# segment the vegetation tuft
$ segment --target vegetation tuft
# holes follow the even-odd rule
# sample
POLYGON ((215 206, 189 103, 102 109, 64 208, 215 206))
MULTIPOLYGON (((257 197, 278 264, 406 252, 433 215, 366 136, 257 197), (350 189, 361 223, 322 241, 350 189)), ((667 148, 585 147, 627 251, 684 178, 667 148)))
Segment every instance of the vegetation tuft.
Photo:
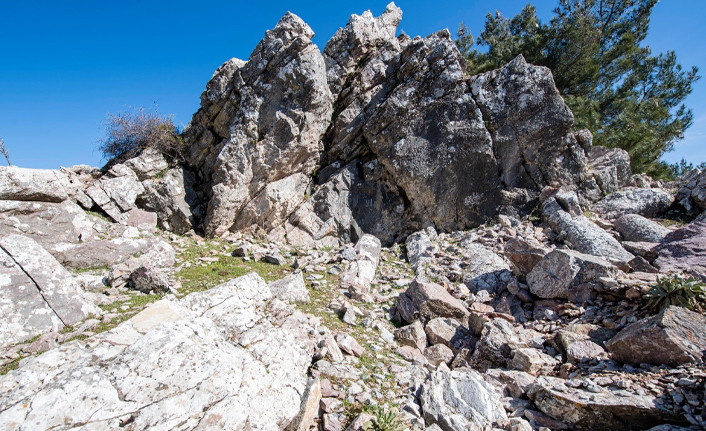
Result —
POLYGON ((117 114, 108 114, 106 129, 106 136, 100 142, 100 149, 104 156, 109 161, 107 166, 124 161, 137 155, 142 151, 148 148, 152 148, 159 151, 172 161, 182 161, 185 149, 185 143, 178 128, 173 124, 172 118, 163 116, 157 112, 152 112, 142 108, 117 114))
POLYGON ((656 283, 643 296, 646 301, 646 306, 653 311, 658 312, 671 305, 680 306, 703 314, 706 310, 706 284, 695 278, 691 277, 686 277, 680 274, 673 274, 658 279, 656 283))

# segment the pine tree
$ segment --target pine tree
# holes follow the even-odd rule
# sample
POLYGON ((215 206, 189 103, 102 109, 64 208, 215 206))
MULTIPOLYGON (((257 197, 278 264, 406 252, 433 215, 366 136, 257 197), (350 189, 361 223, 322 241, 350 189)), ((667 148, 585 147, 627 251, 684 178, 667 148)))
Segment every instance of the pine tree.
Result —
POLYGON ((659 160, 661 156, 672 149, 675 142, 683 137, 684 131, 692 124, 693 114, 683 103, 699 76, 695 67, 686 72, 677 62, 674 51, 653 55, 649 47, 642 45, 649 28, 650 17, 657 0, 560 0, 549 23, 540 23, 534 7, 529 4, 517 15, 509 20, 498 13, 486 17, 485 27, 477 41, 477 45, 488 47, 485 53, 474 48, 473 38, 465 27, 461 27, 457 43, 468 60, 468 71, 478 73, 500 67, 521 53, 529 62, 549 67, 553 73, 556 84, 576 117, 576 128, 587 128, 593 132, 595 144, 626 149, 631 156, 633 170, 664 178, 674 173, 674 168, 659 160))

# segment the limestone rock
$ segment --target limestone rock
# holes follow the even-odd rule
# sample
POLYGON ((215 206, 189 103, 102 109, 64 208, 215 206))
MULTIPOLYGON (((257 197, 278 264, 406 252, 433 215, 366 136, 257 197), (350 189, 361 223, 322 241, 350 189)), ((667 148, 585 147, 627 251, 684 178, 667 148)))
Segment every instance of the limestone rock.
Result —
POLYGON ((372 281, 373 281, 378 264, 381 247, 381 243, 379 239, 374 236, 366 234, 355 245, 356 259, 350 263, 346 270, 341 273, 341 285, 343 288, 354 289, 358 295, 369 293, 372 281))
POLYGON ((527 276, 527 279, 531 292, 540 297, 549 299, 558 298, 567 299, 581 295, 580 289, 589 289, 598 285, 600 277, 607 277, 615 274, 616 268, 604 259, 570 250, 554 250, 542 259, 527 276))
POLYGON ((626 430, 638 428, 646 428, 660 422, 685 423, 685 418, 657 406, 657 397, 653 395, 639 395, 622 391, 616 393, 610 390, 602 390, 597 393, 565 385, 563 379, 541 376, 530 387, 529 396, 541 411, 579 430, 588 430, 595 429, 595 423, 612 430, 626 430))
POLYGON ((436 318, 429 321, 426 326, 425 331, 429 345, 443 344, 455 351, 465 347, 470 347, 472 336, 468 329, 464 327, 456 320, 448 318, 436 318))
POLYGON ((304 303, 308 303, 310 300, 309 292, 307 288, 301 271, 296 271, 291 274, 279 280, 271 282, 268 286, 274 297, 286 302, 304 303))
POLYGON ((352 336, 342 333, 336 334, 336 342, 340 349, 347 354, 352 355, 359 357, 363 354, 365 350, 363 348, 352 336))
POLYGON ((511 364, 512 368, 534 375, 546 374, 552 371, 557 364, 557 361, 552 357, 536 349, 530 348, 522 348, 514 350, 511 364))
POLYGON ((407 258, 413 270, 417 271, 418 268, 428 263, 431 259, 436 248, 431 241, 426 231, 422 230, 408 236, 405 242, 407 254, 407 258))
POLYGON ((624 240, 635 242, 659 242, 663 240, 665 236, 672 231, 656 222, 650 220, 637 214, 625 214, 615 221, 615 230, 621 234, 624 240))
POLYGON ((697 275, 706 281, 706 221, 702 222, 694 222, 667 235, 657 248, 658 257, 655 263, 662 272, 685 272, 697 275))
POLYGON ((163 229, 179 234, 184 234, 197 225, 199 218, 198 210, 195 215, 192 209, 197 207, 197 195, 193 188, 196 180, 191 172, 181 167, 169 169, 161 178, 154 178, 143 181, 144 193, 138 197, 137 203, 140 207, 156 213, 159 221, 159 226, 163 229))
POLYGON ((18 235, 10 235, 0 238, 0 264, 3 269, 0 278, 0 309, 4 323, 0 327, 0 346, 4 347, 27 339, 39 334, 53 330, 57 332, 65 326, 77 323, 85 319, 90 315, 100 315, 101 311, 85 298, 71 274, 53 257, 37 243, 30 238, 18 235))
POLYGON ((308 339, 306 318, 297 312, 279 313, 276 319, 265 308, 275 305, 264 281, 253 273, 207 291, 190 295, 179 301, 161 300, 114 329, 83 341, 65 344, 40 356, 23 361, 19 369, 0 378, 0 423, 35 429, 90 427, 97 429, 117 429, 128 422, 137 430, 158 427, 251 430, 283 429, 298 415, 308 383, 307 370, 310 364, 314 344, 308 339))
POLYGON ((482 429, 498 421, 507 419, 504 409, 500 401, 500 396, 492 386, 485 382, 478 372, 468 369, 456 369, 451 371, 442 365, 438 370, 432 371, 422 386, 420 400, 425 419, 428 424, 435 424, 445 431, 463 431, 473 429, 482 429))
POLYGON ((603 257, 612 262, 624 263, 629 261, 634 257, 620 245, 618 241, 583 215, 579 213, 567 211, 569 199, 578 200, 575 193, 569 193, 565 195, 558 193, 546 198, 542 205, 544 217, 547 222, 555 232, 564 236, 564 242, 568 243, 571 248, 582 253, 603 257))
POLYGON ((529 273, 534 267, 550 250, 544 246, 537 240, 521 238, 515 238, 504 245, 504 254, 513 265, 523 274, 529 273))
POLYGON ((423 324, 418 321, 414 321, 412 324, 396 329, 394 334, 396 339, 401 345, 414 347, 422 351, 427 345, 427 336, 423 324))
POLYGON ((669 306, 658 314, 641 320, 628 326, 607 342, 607 347, 615 360, 634 364, 647 363, 651 364, 676 366, 685 363, 703 360, 706 349, 706 316, 675 306, 669 306))
POLYGON ((494 318, 484 325, 481 336, 478 342, 471 358, 471 364, 474 369, 485 370, 489 368, 501 367, 506 368, 512 359, 511 353, 513 348, 519 342, 511 324, 502 318, 494 318))
POLYGON ((693 216, 701 213, 706 210, 706 170, 693 169, 678 180, 684 185, 678 191, 675 201, 689 214, 693 216))
POLYGON ((453 352, 450 348, 443 344, 434 344, 436 345, 429 346, 424 349, 423 353, 427 360, 432 366, 436 367, 442 364, 449 365, 454 358, 453 352))
POLYGON ((288 209, 273 213, 272 205, 262 205, 276 197, 276 189, 283 185, 269 185, 283 180, 295 182, 286 200, 291 203, 289 210, 293 211, 298 204, 304 201, 306 186, 300 179, 310 176, 317 167, 318 152, 323 149, 321 138, 327 127, 332 109, 331 95, 326 78, 326 68, 323 55, 311 41, 314 32, 296 15, 287 13, 257 46, 246 63, 230 61, 217 71, 202 98, 202 105, 186 135, 192 144, 187 161, 195 168, 201 180, 210 185, 211 194, 204 222, 204 229, 208 235, 220 235, 231 229, 245 229, 255 225, 263 227, 266 219, 270 226, 281 224, 288 215, 288 209))
POLYGON ((134 172, 140 181, 144 181, 157 175, 167 170, 169 166, 163 154, 159 151, 157 149, 148 147, 141 152, 138 156, 127 160, 123 163, 134 172))
POLYGON ((117 223, 126 224, 127 220, 127 212, 136 207, 135 202, 138 196, 144 192, 144 187, 134 172, 124 164, 117 164, 112 166, 108 172, 85 191, 88 196, 112 219, 117 223))
POLYGON ((617 148, 609 148, 601 146, 591 146, 588 152, 588 165, 590 173, 604 196, 618 191, 631 183, 631 177, 630 159, 627 151, 617 148))
POLYGON ((598 213, 610 219, 615 219, 626 214, 637 214, 647 217, 655 217, 665 213, 674 200, 674 196, 664 190, 656 188, 640 189, 642 188, 631 188, 610 194, 594 205, 593 209, 598 213))
POLYGON ((34 201, 45 202, 61 202, 68 199, 72 191, 72 187, 68 177, 62 172, 58 170, 38 169, 30 169, 13 166, 0 166, 0 200, 34 201))
POLYGON ((464 303, 455 298, 448 293, 444 287, 434 283, 422 280, 418 277, 413 281, 408 289, 399 295, 398 304, 398 310, 403 320, 407 322, 412 322, 418 319, 423 321, 427 321, 435 317, 451 317, 464 320, 468 315, 468 311, 464 303))

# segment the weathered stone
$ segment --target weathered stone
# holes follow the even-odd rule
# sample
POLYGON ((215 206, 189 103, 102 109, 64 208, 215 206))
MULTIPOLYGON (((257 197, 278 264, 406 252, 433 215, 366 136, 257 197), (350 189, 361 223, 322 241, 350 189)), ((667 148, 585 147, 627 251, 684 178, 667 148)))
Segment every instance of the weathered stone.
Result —
POLYGON ((453 352, 450 348, 443 344, 438 344, 429 346, 424 349, 423 353, 426 358, 430 364, 436 367, 443 363, 444 364, 449 365, 454 358, 453 352))
POLYGON ((429 321, 426 326, 425 331, 429 345, 443 344, 455 351, 465 347, 469 347, 472 343, 472 336, 468 329, 464 327, 456 320, 448 318, 436 318, 429 321))
POLYGON ((645 318, 628 326, 607 342, 606 346, 615 360, 636 364, 644 363, 675 366, 685 363, 703 360, 706 349, 706 316, 675 306, 669 306, 655 316, 645 318))
POLYGON ((602 390, 597 393, 582 389, 574 388, 564 384, 564 380, 556 378, 541 376, 530 387, 529 396, 541 411, 563 422, 576 429, 585 430, 595 429, 595 424, 600 424, 608 429, 621 430, 637 429, 645 428, 660 422, 685 423, 685 419, 681 416, 663 408, 657 407, 657 397, 649 394, 639 395, 622 391, 618 393, 608 390, 602 390))
POLYGON ((417 271, 420 266, 422 267, 430 262, 436 249, 436 248, 431 241, 426 231, 422 230, 408 236, 405 243, 406 247, 408 261, 413 270, 417 271))
POLYGON ((112 166, 108 172, 85 191, 88 196, 112 219, 116 222, 122 224, 126 224, 127 220, 127 212, 136 207, 136 200, 138 196, 144 192, 144 187, 134 172, 124 164, 117 164, 112 166))
POLYGON ((0 277, 0 313, 3 317, 3 323, 0 327, 0 346, 5 347, 51 330, 58 331, 67 325, 72 325, 85 319, 91 314, 100 315, 101 311, 84 297, 70 273, 53 257, 37 243, 30 238, 18 235, 11 235, 0 238, 0 266, 2 270, 0 277))
POLYGON ((518 340, 511 324, 505 320, 500 318, 496 318, 491 320, 484 325, 482 333, 471 359, 471 364, 474 369, 487 370, 485 369, 499 367, 504 368, 508 366, 512 357, 511 352, 514 345, 518 344, 518 340))
POLYGON ((58 170, 38 169, 30 169, 13 166, 0 166, 0 200, 34 201, 47 202, 61 202, 68 199, 72 191, 72 186, 67 176, 62 172, 58 170))
POLYGON ((321 388, 319 379, 311 379, 308 383, 307 387, 303 395, 299 413, 290 423, 285 430, 288 431, 309 431, 316 423, 316 417, 318 419, 319 407, 322 397, 321 388))
POLYGON ((706 281, 706 221, 702 222, 694 222, 667 235, 662 242, 657 248, 658 257, 654 264, 663 272, 684 272, 697 275, 706 281))
MULTIPOLYGON (((583 215, 579 213, 567 211, 568 203, 566 198, 558 194, 547 196, 542 205, 544 218, 554 231, 564 237, 564 241, 573 249, 582 253, 603 257, 612 262, 626 263, 634 257, 624 249, 618 241, 583 215)), ((578 200, 574 193, 567 194, 573 199, 578 200)))
POLYGON ((632 188, 610 194, 594 205, 593 210, 602 215, 611 219, 615 219, 626 214, 637 214, 646 217, 656 217, 662 214, 667 210, 674 200, 674 196, 664 190, 655 188, 649 189, 632 188))
POLYGON ((627 241, 638 242, 659 242, 663 240, 665 236, 672 231, 656 222, 650 220, 637 214, 625 214, 615 221, 615 230, 621 234, 623 239, 627 241))
POLYGON ((129 286, 136 290, 146 293, 157 292, 169 292, 171 289, 171 284, 167 276, 158 269, 151 266, 141 266, 131 273, 129 277, 129 286))
POLYGON ((539 297, 551 299, 556 298, 569 299, 581 294, 580 289, 590 289, 598 285, 601 277, 607 277, 615 274, 616 268, 604 259, 570 250, 554 250, 542 259, 527 276, 530 291, 539 297))
POLYGON ((693 216, 701 213, 706 210, 706 170, 695 169, 682 176, 678 181, 683 184, 676 196, 676 202, 689 214, 693 216))
POLYGON ((530 348, 521 348, 513 351, 513 355, 511 363, 512 368, 517 370, 526 372, 533 375, 547 374, 551 372, 557 364, 557 361, 552 357, 536 349, 530 348))
POLYGON ((478 372, 468 369, 457 369, 451 371, 442 365, 438 370, 432 372, 422 386, 420 400, 423 413, 427 424, 435 424, 445 431, 464 431, 474 429, 482 429, 498 421, 507 419, 504 409, 500 401, 500 396, 492 386, 485 382, 478 372))
POLYGON ((372 235, 365 234, 355 245, 356 259, 350 263, 344 272, 340 274, 341 287, 350 289, 353 288, 360 294, 365 294, 369 292, 378 264, 381 247, 381 241, 372 235))
POLYGON ((144 181, 165 172, 169 166, 163 154, 158 150, 154 148, 148 147, 141 152, 138 156, 127 160, 123 163, 134 172, 140 181, 144 181))
POLYGON ((481 291, 486 291, 491 294, 498 293, 502 290, 511 278, 510 267, 504 259, 488 247, 481 244, 471 242, 464 245, 464 254, 469 257, 464 260, 465 266, 463 270, 463 281, 472 293, 477 293, 481 291))
POLYGON ((342 333, 338 333, 335 338, 337 344, 342 351, 350 355, 355 355, 353 356, 359 357, 363 354, 365 350, 363 348, 352 336, 342 333))
POLYGON ((116 328, 83 341, 65 344, 40 356, 25 360, 18 370, 0 377, 0 423, 36 429, 91 427, 95 429, 118 429, 128 421, 137 429, 180 427, 243 430, 283 429, 299 414, 302 398, 306 390, 313 343, 307 337, 306 317, 291 310, 274 318, 265 307, 276 306, 264 281, 256 275, 250 274, 204 292, 192 294, 179 301, 162 300, 116 328))
POLYGON ((463 303, 449 294, 444 287, 434 283, 422 280, 418 276, 406 291, 400 294, 398 300, 398 309, 403 320, 407 322, 412 322, 418 319, 423 321, 427 321, 435 317, 451 317, 464 320, 468 317, 468 311, 463 303))
POLYGON ((137 203, 140 207, 156 213, 159 225, 162 229, 180 234, 186 233, 196 225, 201 215, 197 210, 191 210, 196 207, 198 199, 193 187, 196 181, 194 175, 189 171, 181 167, 169 169, 161 178, 155 178, 142 181, 145 191, 139 196, 137 203))
POLYGON ((616 148, 608 148, 601 146, 591 146, 587 153, 588 157, 588 165, 590 173, 600 189, 601 193, 604 195, 610 194, 618 191, 631 182, 631 176, 630 159, 628 153, 624 150, 616 148))
POLYGON ((309 292, 307 288, 301 271, 296 271, 291 274, 279 280, 271 282, 268 286, 274 297, 286 302, 304 303, 308 303, 310 300, 309 292))
POLYGON ((427 336, 423 324, 417 320, 412 323, 412 324, 396 329, 394 333, 395 337, 399 344, 414 347, 422 351, 427 345, 427 336))
POLYGON ((256 47, 246 64, 232 59, 217 71, 202 98, 202 104, 186 133, 191 146, 187 160, 196 170, 201 180, 210 185, 211 194, 204 222, 204 229, 208 235, 220 235, 231 229, 243 230, 253 226, 268 227, 281 224, 305 198, 306 184, 300 179, 311 176, 317 166, 318 154, 323 148, 321 138, 327 127, 332 110, 332 98, 326 79, 326 68, 323 55, 311 41, 314 32, 296 15, 287 13, 256 47), (287 189, 288 210, 273 207, 276 189, 287 189), (293 187, 286 185, 278 181, 292 181, 293 187))
POLYGON ((523 274, 529 273, 534 267, 550 250, 538 241, 533 239, 515 238, 506 243, 504 247, 504 254, 517 269, 523 274))

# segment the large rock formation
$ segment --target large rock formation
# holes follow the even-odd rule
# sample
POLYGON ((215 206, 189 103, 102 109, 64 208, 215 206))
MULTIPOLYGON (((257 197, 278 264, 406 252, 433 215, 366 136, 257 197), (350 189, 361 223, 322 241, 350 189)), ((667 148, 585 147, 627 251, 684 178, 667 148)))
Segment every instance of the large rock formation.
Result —
MULTIPOLYGON (((391 3, 377 19, 370 12, 352 16, 346 27, 339 29, 321 52, 310 42, 314 32, 296 16, 288 13, 260 43, 246 62, 232 58, 217 70, 203 94, 201 106, 186 133, 190 147, 186 164, 196 172, 208 207, 203 224, 207 235, 219 235, 231 230, 258 230, 299 245, 328 237, 354 242, 365 233, 375 234, 387 245, 407 232, 432 224, 443 231, 475 226, 501 213, 528 213, 536 204, 539 193, 545 185, 578 187, 597 195, 598 185, 588 173, 589 133, 572 133, 573 116, 559 94, 548 69, 530 65, 520 56, 501 69, 471 78, 465 72, 465 61, 446 30, 422 38, 394 37, 401 18, 401 10, 391 3)), ((617 185, 624 181, 624 168, 600 177, 607 190, 610 176, 617 185)), ((605 171, 609 162, 598 162, 605 171)))

